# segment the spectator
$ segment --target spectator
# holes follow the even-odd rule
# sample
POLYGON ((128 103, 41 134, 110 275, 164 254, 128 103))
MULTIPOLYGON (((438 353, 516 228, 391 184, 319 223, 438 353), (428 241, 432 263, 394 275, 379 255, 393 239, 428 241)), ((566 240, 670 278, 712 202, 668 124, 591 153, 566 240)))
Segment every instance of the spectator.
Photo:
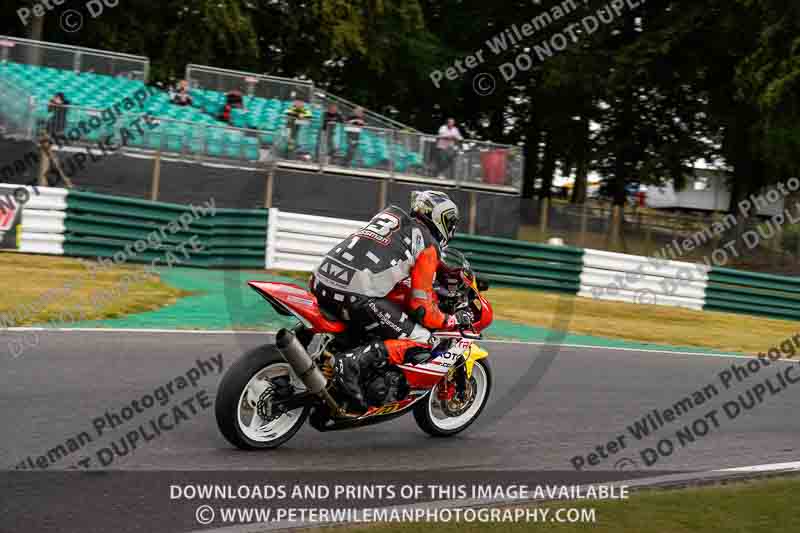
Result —
POLYGON ((61 183, 68 188, 72 188, 73 184, 63 171, 59 160, 57 154, 54 153, 51 139, 47 132, 42 130, 39 138, 40 160, 40 171, 38 179, 38 184, 43 187, 50 186, 57 186, 61 183), (55 177, 51 179, 51 174, 55 174, 55 177))
POLYGON ((295 99, 291 107, 287 109, 285 113, 287 118, 287 127, 289 130, 289 137, 287 150, 290 154, 294 152, 298 141, 299 127, 296 121, 309 121, 312 117, 312 112, 306 108, 303 100, 299 99, 295 99))
POLYGON ((226 94, 226 103, 220 118, 222 121, 230 123, 231 117, 231 111, 234 109, 245 109, 241 91, 233 90, 226 94))
POLYGON ((365 126, 364 111, 362 107, 356 107, 354 110, 352 115, 348 118, 347 123, 349 126, 359 128, 355 131, 347 131, 347 136, 348 148, 346 158, 346 165, 350 167, 357 151, 360 138, 360 128, 365 126))
POLYGON ((456 125, 454 118, 448 118, 446 124, 442 125, 439 130, 438 135, 435 166, 434 174, 440 178, 445 178, 444 174, 449 171, 455 158, 456 142, 464 140, 456 125))
POLYGON ((182 106, 192 105, 193 100, 189 92, 189 88, 187 80, 181 80, 177 89, 172 94, 171 99, 174 104, 182 106))
POLYGON ((336 124, 344 123, 344 118, 338 110, 338 106, 332 102, 328 107, 323 120, 323 131, 327 141, 327 154, 329 158, 335 155, 336 149, 334 141, 335 131, 336 124))
POLYGON ((67 107, 69 104, 63 92, 57 92, 48 103, 48 112, 52 112, 53 114, 48 123, 48 131, 52 137, 58 136, 61 137, 66 127, 67 107))

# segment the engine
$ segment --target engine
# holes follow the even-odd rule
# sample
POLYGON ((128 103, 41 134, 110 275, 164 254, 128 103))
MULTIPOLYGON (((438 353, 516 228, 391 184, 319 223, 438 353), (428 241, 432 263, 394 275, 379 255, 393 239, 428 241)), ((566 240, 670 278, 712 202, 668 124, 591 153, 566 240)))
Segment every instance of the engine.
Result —
POLYGON ((401 400, 407 396, 409 389, 405 378, 401 371, 394 369, 389 369, 380 375, 371 377, 364 388, 365 395, 365 399, 369 405, 375 406, 379 406, 401 400))

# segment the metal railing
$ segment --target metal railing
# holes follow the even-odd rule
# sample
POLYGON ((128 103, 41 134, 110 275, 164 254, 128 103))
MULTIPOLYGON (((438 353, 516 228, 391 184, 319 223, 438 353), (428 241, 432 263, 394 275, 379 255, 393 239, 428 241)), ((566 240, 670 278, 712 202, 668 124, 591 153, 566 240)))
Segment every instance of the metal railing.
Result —
POLYGON ((471 140, 466 140, 447 148, 440 147, 433 136, 384 128, 358 127, 346 124, 336 124, 327 129, 314 125, 311 120, 287 120, 277 132, 150 116, 142 113, 108 117, 107 110, 71 105, 50 111, 47 103, 28 99, 11 84, 0 78, 0 121, 7 132, 32 140, 42 130, 49 131, 59 146, 92 146, 108 140, 125 150, 170 154, 181 158, 235 163, 256 168, 272 161, 286 167, 389 179, 518 193, 521 187, 523 174, 523 160, 521 147, 471 140))
POLYGON ((24 90, 0 75, 0 129, 5 135, 24 138, 32 138, 35 124, 34 113, 37 101, 24 90))
POLYGON ((159 117, 150 119, 155 128, 143 127, 144 134, 134 138, 126 144, 127 147, 153 151, 200 160, 228 160, 238 165, 259 166, 273 159, 272 151, 273 137, 269 132, 223 125, 203 124, 187 121, 159 117))
POLYGON ((448 148, 440 147, 436 137, 416 132, 399 131, 395 129, 353 126, 348 124, 336 124, 329 128, 312 131, 307 121, 299 121, 294 125, 288 123, 282 130, 275 146, 276 157, 286 166, 295 166, 317 170, 461 187, 479 188, 518 193, 522 187, 524 160, 521 147, 467 139, 448 148))
POLYGON ((419 131, 412 127, 367 109, 355 103, 327 92, 320 89, 316 89, 314 103, 319 105, 323 113, 327 110, 329 105, 336 104, 338 111, 346 119, 354 115, 357 108, 363 109, 363 118, 367 126, 380 128, 395 129, 406 131, 418 132, 419 131))
POLYGON ((107 109, 73 105, 58 106, 50 110, 47 103, 21 100, 21 106, 9 108, 7 102, 16 102, 7 92, 8 84, 0 78, 0 125, 6 128, 6 134, 16 133, 19 138, 35 140, 41 132, 47 132, 55 145, 60 149, 73 150, 86 147, 104 151, 108 149, 141 152, 151 154, 160 153, 187 159, 234 162, 239 166, 256 167, 275 160, 272 152, 275 135, 266 131, 232 127, 227 125, 203 124, 183 120, 152 116, 145 113, 130 113, 122 115, 109 114, 107 109))
POLYGON ((191 88, 217 91, 223 96, 228 92, 236 90, 241 92, 243 96, 258 97, 267 99, 284 100, 291 100, 297 98, 309 102, 313 99, 314 91, 313 83, 309 81, 278 77, 201 65, 189 64, 186 68, 185 78, 189 83, 191 88))
MULTIPOLYGON (((518 194, 521 189, 524 161, 520 147, 467 139, 447 146, 435 136, 408 129, 405 125, 365 110, 366 126, 359 127, 348 124, 334 124, 325 129, 322 119, 326 103, 335 103, 346 117, 356 104, 315 89, 311 82, 251 74, 243 72, 189 64, 186 75, 192 84, 220 92, 246 87, 243 95, 284 101, 299 98, 312 101, 313 119, 297 121, 286 118, 284 107, 274 108, 269 123, 257 124, 246 116, 252 112, 242 108, 239 127, 193 122, 170 118, 158 118, 158 127, 129 142, 121 142, 124 149, 173 153, 182 157, 228 159, 255 166, 264 161, 277 159, 282 166, 455 186, 482 188, 518 194)), ((41 129, 52 129, 53 117, 45 100, 35 100, 25 88, 18 87, 2 76, 3 69, 26 59, 24 50, 42 46, 39 59, 54 65, 60 60, 78 70, 86 66, 84 59, 96 51, 13 38, 0 44, 0 113, 1 125, 7 134, 33 139, 41 129)), ((71 132, 76 124, 102 121, 104 110, 81 106, 67 106, 57 125, 71 132)), ((79 144, 92 144, 108 136, 121 141, 121 120, 117 120, 112 129, 101 123, 70 141, 79 144)), ((105 65, 115 74, 129 55, 97 52, 110 62, 105 65)), ((146 71, 147 58, 131 59, 146 71)))
POLYGON ((149 73, 149 61, 147 57, 69 45, 39 41, 0 35, 0 63, 13 62, 64 70, 70 70, 76 72, 89 72, 103 75, 120 76, 146 81, 149 73))

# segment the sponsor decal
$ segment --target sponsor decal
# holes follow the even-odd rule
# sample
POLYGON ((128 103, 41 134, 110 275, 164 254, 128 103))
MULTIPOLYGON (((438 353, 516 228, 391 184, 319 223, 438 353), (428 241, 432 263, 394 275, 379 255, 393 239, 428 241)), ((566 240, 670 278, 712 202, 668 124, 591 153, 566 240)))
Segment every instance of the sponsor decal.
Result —
POLYGON ((366 416, 379 415, 384 415, 394 413, 400 410, 408 405, 416 399, 416 396, 411 396, 399 401, 379 407, 373 408, 369 410, 366 414, 366 416))
POLYGON ((340 285, 348 286, 356 272, 355 269, 342 265, 334 261, 329 258, 325 258, 318 270, 318 274, 325 278, 333 281, 340 285))
POLYGON ((375 216, 366 227, 356 232, 357 236, 366 238, 374 241, 384 246, 388 246, 391 242, 391 234, 400 227, 400 219, 394 214, 386 212, 382 212, 375 216))
POLYGON ((19 196, 20 187, 16 187, 12 188, 0 187, 0 249, 18 249, 17 234, 19 225, 21 221, 22 204, 26 198, 19 196))

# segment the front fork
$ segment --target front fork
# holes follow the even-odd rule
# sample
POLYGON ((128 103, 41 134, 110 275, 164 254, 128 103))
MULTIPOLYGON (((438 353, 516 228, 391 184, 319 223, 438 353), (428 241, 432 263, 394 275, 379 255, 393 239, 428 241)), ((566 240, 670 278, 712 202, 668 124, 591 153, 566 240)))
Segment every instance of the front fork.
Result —
POLYGON ((437 392, 439 399, 443 401, 449 401, 455 398, 463 400, 467 385, 468 380, 471 378, 472 370, 476 361, 488 357, 488 352, 484 350, 474 343, 472 343, 464 354, 461 364, 455 366, 451 368, 442 384, 437 392))
POLYGON ((462 399, 466 389, 467 379, 464 361, 462 364, 452 367, 440 386, 438 387, 437 394, 438 399, 442 401, 450 401, 457 397, 462 399))

